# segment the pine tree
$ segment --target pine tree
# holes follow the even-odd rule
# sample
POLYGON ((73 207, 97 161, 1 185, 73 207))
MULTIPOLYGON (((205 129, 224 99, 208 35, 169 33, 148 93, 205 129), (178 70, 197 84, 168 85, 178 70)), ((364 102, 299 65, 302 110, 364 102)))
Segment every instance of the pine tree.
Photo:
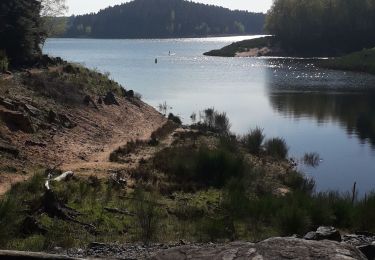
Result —
POLYGON ((30 65, 38 58, 41 56, 41 45, 45 39, 45 34, 42 30, 40 13, 41 11, 41 3, 37 0, 1 0, 0 5, 0 50, 5 51, 10 63, 11 67, 16 67, 30 65))

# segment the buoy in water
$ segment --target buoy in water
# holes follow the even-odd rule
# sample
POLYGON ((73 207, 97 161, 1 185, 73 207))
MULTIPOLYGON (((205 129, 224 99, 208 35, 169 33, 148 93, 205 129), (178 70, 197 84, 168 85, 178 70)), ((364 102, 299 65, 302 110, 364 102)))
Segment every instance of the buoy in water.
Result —
POLYGON ((158 62, 158 59, 156 57, 155 59, 155 64, 159 63, 158 62))

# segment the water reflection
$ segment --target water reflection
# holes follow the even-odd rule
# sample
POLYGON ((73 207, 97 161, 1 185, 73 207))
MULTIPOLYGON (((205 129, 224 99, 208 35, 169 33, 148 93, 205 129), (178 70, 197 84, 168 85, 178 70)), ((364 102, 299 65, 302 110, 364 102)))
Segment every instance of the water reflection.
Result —
POLYGON ((273 108, 286 117, 298 119, 303 118, 312 118, 317 120, 321 124, 332 121, 340 123, 341 126, 345 128, 348 134, 357 136, 362 143, 369 142, 375 150, 375 91, 365 93, 335 93, 319 92, 315 93, 307 92, 280 92, 271 94, 269 97, 273 108))

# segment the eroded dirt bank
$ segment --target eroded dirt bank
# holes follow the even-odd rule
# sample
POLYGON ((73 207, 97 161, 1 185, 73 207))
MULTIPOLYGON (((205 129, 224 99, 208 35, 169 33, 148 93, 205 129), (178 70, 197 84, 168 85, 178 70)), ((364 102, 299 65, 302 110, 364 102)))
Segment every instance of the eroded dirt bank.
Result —
POLYGON ((134 92, 124 90, 116 83, 104 75, 79 67, 66 65, 42 70, 29 70, 6 76, 0 77, 0 195, 5 193, 13 183, 27 179, 38 169, 58 166, 64 169, 80 169, 82 164, 90 168, 96 168, 102 164, 109 163, 109 156, 112 151, 132 140, 141 140, 149 138, 152 132, 161 127, 167 120, 153 108, 134 96, 134 92))

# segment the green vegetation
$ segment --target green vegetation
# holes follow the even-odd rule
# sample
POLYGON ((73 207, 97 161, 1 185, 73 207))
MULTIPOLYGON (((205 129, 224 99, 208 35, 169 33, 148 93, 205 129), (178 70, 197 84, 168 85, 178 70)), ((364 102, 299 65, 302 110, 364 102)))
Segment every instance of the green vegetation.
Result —
POLYGON ((230 57, 234 57, 237 53, 241 52, 245 52, 249 50, 254 48, 258 48, 260 49, 266 47, 270 47, 275 46, 276 42, 275 38, 271 36, 266 36, 268 37, 263 37, 254 39, 246 40, 238 42, 233 43, 218 50, 214 50, 204 53, 204 55, 211 56, 230 57))
MULTIPOLYGON (((225 133, 202 132, 197 136, 190 132, 186 132, 184 137, 180 137, 171 147, 161 149, 153 158, 142 164, 129 174, 135 182, 134 188, 128 189, 126 185, 111 178, 100 180, 95 177, 85 178, 76 177, 61 183, 52 183, 52 188, 61 202, 81 213, 76 219, 80 222, 51 218, 46 214, 39 214, 43 201, 45 175, 39 172, 27 182, 15 185, 0 204, 0 231, 7 229, 6 235, 0 238, 0 248, 7 248, 23 250, 48 250, 57 246, 65 248, 82 247, 93 241, 100 242, 124 242, 141 241, 148 243, 155 241, 167 242, 183 239, 190 241, 225 241, 237 239, 255 241, 272 236, 282 235, 303 234, 321 225, 330 225, 347 230, 367 230, 374 233, 375 227, 371 221, 375 216, 375 194, 370 194, 359 200, 354 200, 350 195, 334 193, 314 193, 314 182, 289 167, 280 175, 280 168, 267 168, 271 162, 286 163, 281 155, 279 146, 285 148, 285 144, 282 139, 271 139, 272 149, 264 144, 265 151, 272 151, 265 157, 261 154, 254 157, 248 153, 248 146, 243 141, 225 133), (253 162, 259 156, 268 163, 256 166, 253 162), (277 192, 279 188, 288 188, 288 192, 281 194, 277 192), (78 222, 94 225, 94 229, 78 222)), ((264 139, 261 129, 256 129, 250 132, 250 136, 257 136, 256 140, 264 139)), ((120 171, 116 176, 125 176, 120 171)))
POLYGON ((317 64, 319 66, 331 69, 342 70, 362 72, 373 74, 375 74, 375 48, 367 49, 337 58, 319 61, 317 64))
POLYGON ((263 135, 263 130, 259 128, 252 129, 249 133, 242 137, 242 142, 249 153, 255 155, 260 155, 260 154, 262 150, 262 145, 265 138, 264 133, 263 135))
POLYGON ((114 81, 109 79, 107 74, 103 74, 97 71, 88 69, 78 65, 70 64, 66 64, 60 69, 32 75, 31 78, 25 76, 24 80, 27 81, 27 85, 34 90, 44 96, 52 98, 57 102, 69 104, 82 104, 86 94, 103 96, 109 91, 113 92, 119 96, 123 95, 122 87, 114 81))
POLYGON ((168 116, 168 119, 179 125, 183 124, 182 123, 182 121, 180 117, 175 115, 172 113, 171 112, 168 116))
POLYGON ((69 37, 112 38, 156 38, 179 37, 199 37, 212 35, 247 34, 257 34, 262 33, 265 20, 265 15, 261 13, 251 13, 244 11, 232 11, 228 9, 220 7, 195 3, 183 0, 135 0, 130 2, 105 9, 96 14, 89 14, 74 17, 72 22, 64 36, 69 37))
POLYGON ((0 6, 0 13, 2 14, 0 17, 0 50, 5 53, 9 60, 10 65, 14 67, 26 65, 32 65, 36 59, 40 58, 41 54, 40 44, 43 43, 45 34, 41 26, 41 19, 40 17, 41 5, 40 1, 34 0, 21 0, 17 1, 9 0, 3 0, 0 6))
MULTIPOLYGON (((266 47, 269 49, 252 54, 266 56, 274 55, 285 56, 304 56, 308 57, 315 56, 338 56, 367 48, 371 48, 375 46, 375 37, 373 33, 375 29, 375 0, 364 1, 354 0, 317 0, 311 1, 289 0, 275 0, 272 7, 266 15, 265 31, 274 36, 259 39, 249 40, 234 43, 219 50, 215 50, 205 53, 205 55, 213 56, 234 57, 237 53, 246 52, 254 48, 262 49, 266 47)), ((333 68, 339 68, 369 72, 373 71, 373 63, 368 59, 363 63, 356 62, 361 54, 353 54, 337 61, 330 62, 333 68)), ((362 55, 370 55, 366 52, 362 55)))
POLYGON ((338 55, 362 49, 366 47, 373 47, 375 44, 375 38, 373 32, 375 29, 375 21, 374 17, 375 7, 375 0, 364 1, 360 0, 317 0, 311 1, 289 0, 276 0, 267 15, 266 22, 266 30, 277 37, 286 51, 303 55, 338 55))
POLYGON ((280 138, 273 138, 271 139, 266 141, 264 147, 265 145, 265 150, 266 154, 272 157, 274 157, 278 159, 286 159, 286 156, 287 158, 289 148, 288 148, 286 143, 284 139, 280 138))
POLYGON ((209 131, 220 134, 221 135, 229 135, 230 133, 230 129, 231 125, 227 116, 225 112, 221 113, 217 111, 213 108, 208 108, 203 111, 200 116, 201 116, 201 120, 197 123, 193 125, 192 124, 192 128, 204 131, 209 131))

